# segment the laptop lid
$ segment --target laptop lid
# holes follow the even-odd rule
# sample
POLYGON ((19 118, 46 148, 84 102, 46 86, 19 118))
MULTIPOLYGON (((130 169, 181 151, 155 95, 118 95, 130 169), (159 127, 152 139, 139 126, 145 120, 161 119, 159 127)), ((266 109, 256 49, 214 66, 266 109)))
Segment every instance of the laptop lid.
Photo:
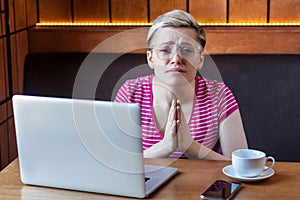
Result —
MULTIPOLYGON (((66 99, 62 98, 41 97, 21 95, 15 95, 13 98, 13 103, 19 158, 21 179, 23 183, 28 184, 76 190, 142 198, 150 194, 146 190, 145 181, 140 120, 140 107, 136 104, 127 104, 101 101, 66 99)), ((151 170, 150 175, 157 171, 165 178, 159 184, 150 182, 150 185, 155 185, 148 190, 151 192, 177 172, 177 168, 160 170, 151 170)))

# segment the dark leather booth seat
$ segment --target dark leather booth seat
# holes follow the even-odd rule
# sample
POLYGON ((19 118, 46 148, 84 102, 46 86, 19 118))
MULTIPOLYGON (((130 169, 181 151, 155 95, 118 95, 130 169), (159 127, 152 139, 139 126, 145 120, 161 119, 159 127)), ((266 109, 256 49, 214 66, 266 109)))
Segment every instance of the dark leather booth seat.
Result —
MULTIPOLYGON (((206 56, 205 65, 201 74, 208 78, 223 80, 232 90, 239 104, 245 130, 250 148, 260 149, 264 151, 269 155, 273 155, 277 161, 300 161, 300 68, 300 55, 214 55, 206 56)), ((126 79, 148 74, 153 72, 147 67, 145 54, 132 54, 86 53, 38 53, 27 55, 25 62, 24 94, 33 95, 72 98, 94 99, 101 100, 112 100, 117 90, 126 79)))

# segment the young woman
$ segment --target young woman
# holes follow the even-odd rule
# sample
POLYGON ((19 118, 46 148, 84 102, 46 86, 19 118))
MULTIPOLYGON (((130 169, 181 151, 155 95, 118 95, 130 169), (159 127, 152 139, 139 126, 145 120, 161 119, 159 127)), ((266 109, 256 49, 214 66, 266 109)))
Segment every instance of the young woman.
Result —
POLYGON ((154 74, 125 82, 118 92, 115 102, 138 103, 141 107, 144 157, 186 157, 196 159, 230 159, 232 150, 243 148, 247 148, 247 143, 237 103, 231 91, 224 83, 206 79, 197 75, 197 71, 203 66, 204 58, 203 51, 206 41, 203 29, 197 24, 192 16, 184 11, 174 10, 158 17, 154 22, 148 33, 148 45, 147 58, 149 67, 154 70, 154 74))

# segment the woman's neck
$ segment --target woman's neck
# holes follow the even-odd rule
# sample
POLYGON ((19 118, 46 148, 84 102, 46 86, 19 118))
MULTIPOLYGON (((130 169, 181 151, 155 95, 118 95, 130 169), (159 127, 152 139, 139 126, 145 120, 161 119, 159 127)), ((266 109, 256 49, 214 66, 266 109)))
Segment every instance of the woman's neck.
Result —
MULTIPOLYGON (((192 100, 193 100, 195 88, 195 79, 192 81, 185 84, 179 85, 168 85, 156 79, 158 78, 154 77, 152 86, 153 88, 153 94, 163 101, 167 100, 169 102, 170 100, 170 102, 174 99, 179 100, 183 103, 185 102, 189 102, 192 100)), ((157 98, 156 101, 159 101, 157 98)))

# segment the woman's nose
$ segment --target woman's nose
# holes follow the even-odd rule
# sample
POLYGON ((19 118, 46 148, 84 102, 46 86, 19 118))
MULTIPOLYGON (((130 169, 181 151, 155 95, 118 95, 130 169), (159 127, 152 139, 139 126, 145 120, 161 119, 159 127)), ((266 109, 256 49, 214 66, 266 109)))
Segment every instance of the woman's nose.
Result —
POLYGON ((174 52, 171 56, 170 62, 173 64, 176 63, 177 64, 181 64, 182 62, 182 58, 178 51, 174 51, 174 52))

